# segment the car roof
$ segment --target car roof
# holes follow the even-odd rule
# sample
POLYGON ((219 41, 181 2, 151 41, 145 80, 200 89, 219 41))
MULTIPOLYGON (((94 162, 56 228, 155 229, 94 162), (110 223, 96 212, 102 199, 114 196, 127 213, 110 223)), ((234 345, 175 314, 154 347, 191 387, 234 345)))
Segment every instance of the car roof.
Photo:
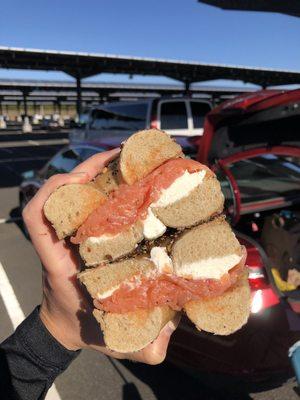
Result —
POLYGON ((246 93, 242 95, 226 101, 219 106, 212 110, 208 115, 224 114, 229 115, 231 111, 235 112, 239 110, 246 112, 260 111, 267 108, 288 103, 295 101, 300 101, 300 89, 290 90, 276 90, 270 89, 268 90, 262 90, 252 93, 246 93))
POLYGON ((191 97, 187 95, 180 95, 176 97, 173 96, 169 96, 153 97, 145 99, 141 99, 132 101, 117 101, 104 103, 90 106, 86 108, 84 112, 88 112, 92 110, 96 110, 99 109, 99 110, 108 108, 116 106, 120 106, 144 104, 148 104, 154 101, 159 101, 170 100, 177 101, 182 100, 186 100, 201 101, 205 103, 210 103, 212 102, 208 99, 191 97))
POLYGON ((86 111, 95 110, 99 109, 99 110, 107 108, 114 106, 133 105, 149 103, 153 101, 155 99, 153 98, 149 99, 147 99, 132 101, 117 101, 104 103, 91 106, 87 109, 86 110, 86 111))

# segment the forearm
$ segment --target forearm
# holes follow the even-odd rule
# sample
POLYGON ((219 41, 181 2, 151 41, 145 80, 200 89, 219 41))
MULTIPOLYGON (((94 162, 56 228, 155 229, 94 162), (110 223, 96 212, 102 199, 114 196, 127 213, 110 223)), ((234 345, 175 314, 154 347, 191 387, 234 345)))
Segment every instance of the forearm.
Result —
POLYGON ((24 322, 16 329, 15 333, 3 342, 0 346, 0 390, 1 396, 6 393, 5 399, 31 399, 29 400, 43 399, 56 377, 66 369, 79 352, 70 351, 63 347, 47 330, 41 321, 37 307, 24 322))

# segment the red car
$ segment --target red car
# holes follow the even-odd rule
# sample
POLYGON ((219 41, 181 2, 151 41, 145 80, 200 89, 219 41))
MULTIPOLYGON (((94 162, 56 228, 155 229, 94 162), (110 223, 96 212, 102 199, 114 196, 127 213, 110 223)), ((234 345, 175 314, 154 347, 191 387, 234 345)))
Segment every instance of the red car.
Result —
POLYGON ((281 292, 275 283, 271 269, 280 265, 274 265, 274 261, 279 259, 282 251, 281 273, 293 263, 300 265, 300 212, 300 171, 300 90, 292 91, 264 91, 244 95, 224 103, 210 112, 206 118, 203 137, 193 140, 198 149, 197 160, 210 166, 216 173, 221 183, 226 200, 226 210, 239 239, 247 248, 248 254, 249 280, 252 293, 252 305, 251 316, 247 325, 236 333, 227 337, 217 336, 196 331, 186 317, 174 335, 168 356, 170 361, 193 372, 218 372, 264 378, 272 374, 285 372, 291 367, 287 356, 288 348, 300 338, 300 290, 281 292), (296 226, 296 244, 292 246, 295 234, 284 231, 283 224, 296 226), (298 249, 292 260, 288 257, 294 248, 298 249), (280 241, 287 240, 289 247, 280 241), (272 227, 276 220, 279 226, 272 227), (273 253, 277 249, 277 259, 273 253))
MULTIPOLYGON (((214 169, 221 183, 226 200, 226 211, 240 241, 247 247, 248 255, 249 277, 252 293, 252 312, 248 324, 238 332, 227 337, 217 336, 197 331, 187 319, 183 318, 179 328, 174 335, 168 354, 168 360, 193 372, 216 372, 252 376, 259 378, 276 372, 280 373, 289 369, 288 348, 300 338, 300 327, 300 291, 291 291, 285 294, 278 289, 274 281, 270 268, 278 266, 272 264, 272 246, 281 254, 276 247, 281 237, 289 242, 291 248, 295 239, 300 241, 300 233, 297 239, 297 232, 290 239, 283 225, 289 226, 297 221, 297 212, 300 208, 300 91, 277 91, 273 90, 246 94, 224 103, 210 112, 206 117, 203 136, 199 137, 176 137, 177 141, 184 147, 185 153, 214 169), (272 230, 277 222, 281 235, 276 237, 272 230), (276 239, 268 242, 270 236, 276 239)), ((20 187, 20 201, 22 205, 27 202, 42 183, 44 179, 57 172, 67 172, 84 159, 96 152, 115 147, 121 141, 116 136, 89 143, 72 145, 61 151, 38 173, 30 171, 24 174, 25 179, 20 187)), ((283 246, 281 268, 289 267, 291 263, 291 254, 283 246)))

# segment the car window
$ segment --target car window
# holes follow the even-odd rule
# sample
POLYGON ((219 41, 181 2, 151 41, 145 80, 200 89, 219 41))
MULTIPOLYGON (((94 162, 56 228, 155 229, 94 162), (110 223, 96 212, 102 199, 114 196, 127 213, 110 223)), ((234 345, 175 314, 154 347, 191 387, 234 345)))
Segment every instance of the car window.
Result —
POLYGON ((118 105, 111 104, 104 106, 100 109, 95 109, 92 113, 92 119, 91 128, 99 130, 131 130, 129 131, 145 129, 146 125, 146 121, 148 106, 147 102, 140 104, 118 105))
POLYGON ((177 102, 162 102, 161 105, 160 120, 160 125, 161 129, 169 130, 176 129, 188 129, 187 115, 187 111, 185 102, 179 101, 177 102))
POLYGON ((228 166, 234 177, 238 185, 241 195, 242 202, 245 203, 267 200, 278 197, 291 198, 295 196, 299 196, 300 168, 300 158, 283 156, 272 154, 266 154, 233 163, 228 166))
POLYGON ((211 109, 209 105, 210 104, 200 102, 192 101, 190 102, 193 121, 193 125, 194 129, 201 128, 203 128, 205 116, 211 109))
POLYGON ((79 164, 82 160, 79 153, 76 149, 68 149, 60 153, 53 157, 53 158, 48 165, 48 166, 45 173, 45 179, 46 179, 55 174, 61 173, 65 173, 69 172, 79 164))

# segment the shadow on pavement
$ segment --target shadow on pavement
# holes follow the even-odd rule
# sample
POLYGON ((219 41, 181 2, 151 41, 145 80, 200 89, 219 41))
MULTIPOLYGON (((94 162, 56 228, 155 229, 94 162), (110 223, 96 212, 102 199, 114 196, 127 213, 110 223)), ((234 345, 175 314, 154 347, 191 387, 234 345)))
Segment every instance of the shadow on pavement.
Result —
MULTIPOLYGON (((279 387, 291 377, 290 375, 282 375, 263 382, 251 382, 226 375, 216 374, 208 374, 204 373, 196 377, 194 377, 167 363, 162 364, 154 367, 143 364, 134 363, 127 361, 119 361, 139 379, 149 386, 152 390, 157 400, 250 400, 253 398, 249 393, 255 393, 262 392, 279 387)), ((125 379, 124 383, 123 400, 139 400, 141 398, 136 387, 135 389, 137 393, 135 397, 127 395, 129 389, 125 388, 128 384, 133 385, 125 379)))
MULTIPOLYGON (((149 386, 158 400, 216 400, 217 398, 209 389, 202 385, 194 378, 181 370, 174 367, 166 362, 160 365, 154 366, 126 361, 118 361, 129 370, 140 380, 149 386)), ((139 400, 141 397, 138 392, 137 388, 135 388, 136 395, 133 397, 128 396, 129 392, 133 393, 132 384, 124 379, 123 400, 139 400)))
POLYGON ((15 225, 16 225, 27 240, 30 240, 29 235, 23 223, 21 212, 20 208, 19 207, 15 207, 17 208, 12 209, 9 214, 10 218, 10 222, 7 223, 15 223, 15 225))
POLYGON ((41 169, 52 156, 65 145, 65 143, 57 144, 43 144, 43 141, 37 142, 41 138, 55 140, 63 138, 64 139, 68 136, 68 132, 61 134, 45 134, 41 135, 35 134, 27 135, 8 135, 0 134, 0 188, 19 186, 23 179, 21 174, 27 171, 32 170, 36 171, 41 169))

